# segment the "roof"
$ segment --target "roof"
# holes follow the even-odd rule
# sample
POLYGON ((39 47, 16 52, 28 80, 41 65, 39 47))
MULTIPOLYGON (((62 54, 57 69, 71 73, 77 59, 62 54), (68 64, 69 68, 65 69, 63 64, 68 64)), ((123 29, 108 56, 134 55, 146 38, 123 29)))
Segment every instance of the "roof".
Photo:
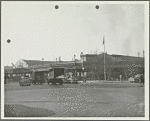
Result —
POLYGON ((81 60, 77 59, 75 59, 76 62, 77 60, 77 62, 81 60))
POLYGON ((35 72, 48 72, 50 70, 47 68, 45 69, 36 69, 35 72))
POLYGON ((134 58, 138 58, 145 59, 143 57, 139 57, 133 56, 121 55, 113 54, 109 56, 118 57, 123 57, 134 58))
MULTIPOLYGON (((144 58, 142 57, 126 56, 122 55, 110 55, 106 53, 105 56, 106 63, 107 62, 116 62, 114 63, 118 62, 116 63, 123 62, 129 62, 140 63, 144 63, 144 58)), ((102 54, 92 55, 94 54, 89 55, 91 54, 86 54, 86 58, 87 56, 86 61, 89 62, 97 62, 103 64, 104 58, 104 53, 100 53, 102 54)))
POLYGON ((22 60, 25 61, 29 66, 40 65, 46 64, 55 63, 55 61, 46 61, 34 60, 22 60))
POLYGON ((100 54, 85 54, 83 55, 79 55, 82 57, 94 57, 100 54))
MULTIPOLYGON (((51 65, 49 64, 54 65, 60 65, 72 63, 76 62, 74 61, 56 61, 58 62, 54 61, 47 61, 33 60, 22 60, 24 61, 30 66, 43 65, 51 65)), ((77 62, 80 62, 78 61, 80 60, 76 59, 77 62)))

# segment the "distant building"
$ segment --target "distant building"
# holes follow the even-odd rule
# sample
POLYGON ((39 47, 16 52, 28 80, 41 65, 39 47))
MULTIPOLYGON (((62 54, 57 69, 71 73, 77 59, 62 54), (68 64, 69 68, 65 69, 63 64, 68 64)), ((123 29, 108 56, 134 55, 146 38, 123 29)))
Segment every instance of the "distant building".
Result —
MULTIPOLYGON (((104 53, 98 54, 85 54, 81 53, 80 58, 80 60, 76 59, 73 61, 49 61, 31 60, 27 60, 21 59, 16 62, 16 69, 13 69, 13 73, 16 74, 31 74, 32 71, 36 69, 42 68, 57 67, 64 67, 70 69, 70 71, 74 72, 76 76, 77 76, 81 79, 82 75, 83 77, 83 71, 85 77, 91 79, 104 79, 104 53)), ((126 79, 137 74, 143 74, 144 72, 144 58, 142 57, 138 57, 119 55, 110 55, 106 53, 105 56, 105 66, 107 79, 112 80, 110 79, 115 79, 115 80, 119 78, 119 75, 122 75, 122 78, 126 79)))
POLYGON ((46 64, 55 63, 54 61, 47 61, 33 60, 27 60, 21 59, 17 61, 15 65, 17 68, 22 68, 29 67, 40 66, 41 64, 41 66, 46 64))
MULTIPOLYGON (((113 55, 105 54, 105 64, 107 79, 111 79, 111 78, 115 79, 119 78, 119 75, 121 75, 124 77, 122 78, 127 78, 131 76, 135 76, 137 74, 143 74, 144 72, 144 58, 142 57, 125 56, 123 55, 113 55)), ((103 79, 104 77, 104 53, 100 54, 85 54, 81 53, 80 57, 82 61, 84 68, 85 66, 85 72, 87 69, 87 76, 89 76, 89 78, 92 74, 93 78, 98 78, 103 79)))
POLYGON ((11 66, 4 66, 4 73, 7 74, 12 74, 13 72, 13 67, 11 66))
POLYGON ((27 60, 21 59, 17 61, 15 65, 17 68, 21 68, 34 67, 42 66, 53 65, 62 65, 70 63, 78 62, 81 60, 75 59, 75 61, 47 61, 33 60, 27 60))
POLYGON ((11 66, 4 66, 4 79, 9 78, 12 76, 13 72, 13 67, 11 66))

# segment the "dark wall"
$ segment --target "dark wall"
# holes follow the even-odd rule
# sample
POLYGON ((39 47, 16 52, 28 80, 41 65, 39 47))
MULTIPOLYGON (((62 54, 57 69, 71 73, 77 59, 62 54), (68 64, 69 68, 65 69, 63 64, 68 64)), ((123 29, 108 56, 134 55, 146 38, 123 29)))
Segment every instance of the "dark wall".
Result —
POLYGON ((61 75, 64 75, 64 68, 55 68, 54 71, 54 78, 55 78, 61 75))

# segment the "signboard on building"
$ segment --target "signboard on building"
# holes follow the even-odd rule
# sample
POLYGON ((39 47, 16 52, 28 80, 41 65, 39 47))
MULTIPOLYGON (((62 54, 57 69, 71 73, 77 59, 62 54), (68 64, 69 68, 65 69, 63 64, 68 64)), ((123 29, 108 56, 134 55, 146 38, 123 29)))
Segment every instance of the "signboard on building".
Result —
POLYGON ((11 66, 4 66, 4 73, 8 73, 9 74, 13 73, 13 67, 11 66))

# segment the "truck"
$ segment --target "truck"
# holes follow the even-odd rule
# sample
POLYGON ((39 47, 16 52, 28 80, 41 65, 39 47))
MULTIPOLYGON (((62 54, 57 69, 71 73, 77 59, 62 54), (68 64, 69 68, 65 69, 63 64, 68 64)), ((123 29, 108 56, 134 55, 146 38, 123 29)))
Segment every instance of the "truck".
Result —
POLYGON ((65 72, 65 68, 59 67, 56 67, 49 69, 48 78, 47 82, 49 86, 50 83, 53 85, 57 83, 59 83, 61 86, 63 83, 63 81, 65 77, 64 78, 65 72))
POLYGON ((46 75, 49 71, 49 69, 36 69, 38 70, 34 70, 32 73, 31 79, 32 83, 33 84, 37 84, 35 83, 42 84, 44 83, 46 79, 45 78, 45 73, 46 75))
POLYGON ((64 80, 64 83, 78 83, 78 81, 75 77, 72 72, 68 72, 68 74, 67 72, 64 80))

